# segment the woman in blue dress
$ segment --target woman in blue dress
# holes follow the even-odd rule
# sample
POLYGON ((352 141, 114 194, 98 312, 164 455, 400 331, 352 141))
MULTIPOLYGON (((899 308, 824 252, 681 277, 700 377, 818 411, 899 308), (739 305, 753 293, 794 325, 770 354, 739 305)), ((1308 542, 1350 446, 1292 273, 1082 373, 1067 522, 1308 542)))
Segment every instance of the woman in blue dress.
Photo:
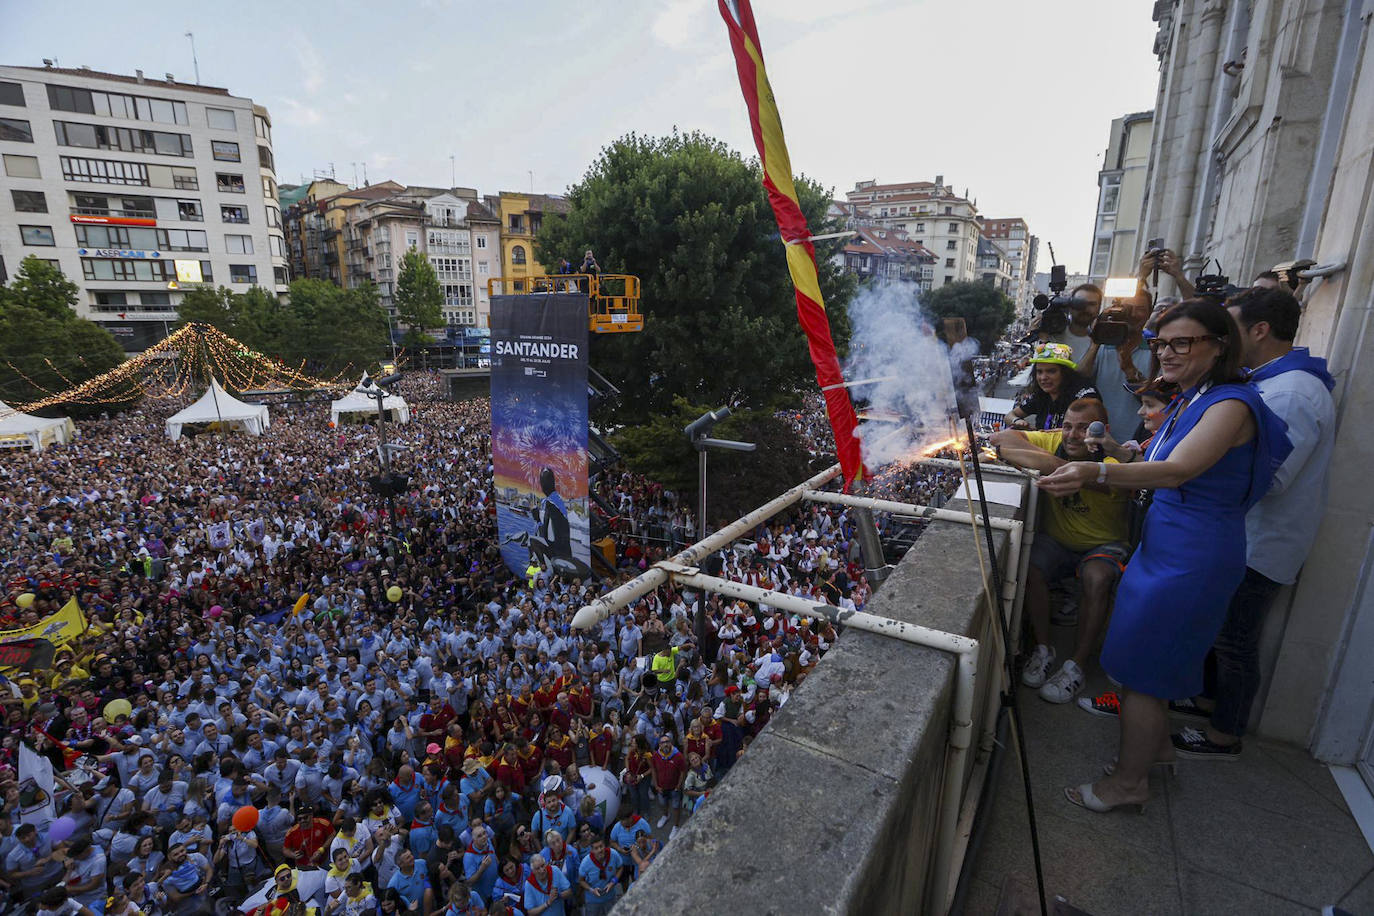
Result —
POLYGON ((1107 778, 1065 790, 1069 801, 1097 812, 1123 805, 1145 806, 1150 767, 1174 757, 1167 721, 1168 699, 1195 695, 1202 687, 1203 661, 1223 623, 1230 598, 1244 576, 1246 547, 1244 515, 1268 491, 1274 472, 1291 449, 1283 422, 1264 405, 1257 390, 1240 379, 1240 334, 1226 309, 1216 302, 1194 298, 1166 311, 1150 344, 1159 357, 1162 376, 1181 390, 1143 459, 1123 465, 1071 461, 1038 482, 1051 495, 1066 496, 1086 486, 1154 490, 1141 541, 1122 578, 1101 656, 1104 671, 1122 684, 1118 762, 1107 778))

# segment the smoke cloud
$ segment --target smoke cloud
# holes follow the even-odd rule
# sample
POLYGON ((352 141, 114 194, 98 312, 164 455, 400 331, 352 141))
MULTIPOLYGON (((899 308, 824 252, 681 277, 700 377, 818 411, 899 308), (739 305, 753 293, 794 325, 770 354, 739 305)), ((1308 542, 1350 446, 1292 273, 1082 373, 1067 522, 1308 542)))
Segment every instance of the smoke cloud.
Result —
POLYGON ((920 307, 918 287, 909 283, 887 282, 862 288, 848 308, 852 329, 850 354, 843 371, 848 382, 861 382, 850 387, 851 396, 879 421, 862 422, 858 428, 865 464, 872 470, 897 461, 910 459, 926 448, 950 437, 949 413, 957 404, 951 368, 978 353, 977 341, 969 338, 949 349, 938 338, 920 307))

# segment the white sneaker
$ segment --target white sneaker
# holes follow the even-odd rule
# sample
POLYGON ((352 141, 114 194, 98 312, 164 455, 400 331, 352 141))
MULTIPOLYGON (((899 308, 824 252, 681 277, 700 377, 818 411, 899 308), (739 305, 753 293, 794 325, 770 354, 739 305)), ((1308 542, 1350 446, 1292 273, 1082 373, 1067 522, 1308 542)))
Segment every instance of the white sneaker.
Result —
POLYGON ((1044 645, 1037 645, 1023 670, 1022 679, 1023 684, 1029 687, 1038 688, 1046 682, 1047 673, 1050 666, 1055 661, 1055 651, 1052 647, 1044 645))
POLYGON ((658 820, 656 825, 659 829, 663 828, 669 819, 667 813, 658 820))
POLYGON ((1039 691, 1040 698, 1052 703, 1061 704, 1070 702, 1083 687, 1085 682, 1084 673, 1073 660, 1069 658, 1057 673, 1042 685, 1039 691))
POLYGON ((676 826, 674 826, 671 831, 669 837, 670 841, 675 838, 678 833, 680 828, 676 826))

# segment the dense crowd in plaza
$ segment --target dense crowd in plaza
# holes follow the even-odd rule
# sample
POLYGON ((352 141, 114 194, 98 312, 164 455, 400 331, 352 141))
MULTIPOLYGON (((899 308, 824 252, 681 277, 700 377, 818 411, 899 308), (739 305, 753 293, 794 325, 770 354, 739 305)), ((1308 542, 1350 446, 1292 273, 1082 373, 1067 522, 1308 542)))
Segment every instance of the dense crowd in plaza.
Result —
MULTIPOLYGON (((272 916, 321 899, 325 913, 601 913, 645 870, 838 636, 830 624, 707 595, 707 646, 697 646, 692 621, 700 596, 663 588, 583 634, 568 626, 576 609, 652 561, 623 549, 636 537, 653 531, 663 551, 691 540, 692 518, 674 494, 626 472, 602 482, 601 495, 617 514, 621 569, 614 579, 580 583, 512 575, 496 548, 488 403, 442 401, 438 378, 417 373, 401 383, 415 419, 386 429, 410 482, 393 518, 364 481, 376 468, 377 431, 368 425, 330 428, 324 401, 274 404, 271 429, 261 438, 207 432, 172 442, 163 433, 164 404, 83 422, 78 440, 37 454, 14 451, 0 459, 0 529, 5 581, 0 628, 38 624, 75 600, 90 628, 58 649, 52 667, 16 675, 0 691, 6 729, 0 755, 0 874, 11 905, 46 914, 187 914, 240 905, 255 893, 272 916), (30 751, 50 763, 56 779, 48 796, 44 790, 30 751), (588 775, 610 773, 612 800, 588 775)), ((850 519, 841 507, 809 506, 773 521, 724 553, 722 576, 860 608, 869 594, 850 519)), ((949 482, 912 470, 908 484, 934 492, 949 482)), ((820 450, 828 433, 822 418, 803 422, 820 450)))

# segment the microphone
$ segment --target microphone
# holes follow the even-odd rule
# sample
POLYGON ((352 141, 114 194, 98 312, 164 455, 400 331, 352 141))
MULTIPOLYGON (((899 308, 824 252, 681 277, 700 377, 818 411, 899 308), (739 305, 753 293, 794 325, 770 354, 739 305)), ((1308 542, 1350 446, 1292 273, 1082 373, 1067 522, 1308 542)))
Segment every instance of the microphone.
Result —
MULTIPOLYGON (((1087 437, 1100 438, 1106 434, 1106 425, 1101 421, 1093 421, 1089 426, 1086 433, 1087 437)), ((1102 458, 1104 453, 1101 447, 1097 446, 1093 446, 1089 448, 1090 455, 1099 460, 1102 458)))

